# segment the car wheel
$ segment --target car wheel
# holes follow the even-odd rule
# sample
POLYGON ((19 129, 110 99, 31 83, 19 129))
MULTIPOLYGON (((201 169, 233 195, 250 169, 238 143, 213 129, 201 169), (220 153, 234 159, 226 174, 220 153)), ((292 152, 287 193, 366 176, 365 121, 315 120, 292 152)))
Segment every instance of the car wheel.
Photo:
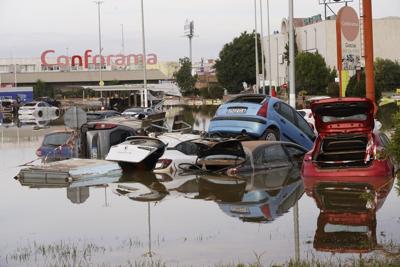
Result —
POLYGON ((263 137, 265 137, 262 139, 269 141, 278 141, 280 140, 279 136, 279 132, 278 134, 277 131, 271 129, 267 129, 263 137))

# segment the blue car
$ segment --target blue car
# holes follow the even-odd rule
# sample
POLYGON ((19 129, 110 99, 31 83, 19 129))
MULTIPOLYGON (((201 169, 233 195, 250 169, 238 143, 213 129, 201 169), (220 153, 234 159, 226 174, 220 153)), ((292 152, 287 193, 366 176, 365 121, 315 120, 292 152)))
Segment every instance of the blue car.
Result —
POLYGON ((76 157, 78 146, 76 137, 74 131, 57 131, 46 134, 40 147, 36 151, 36 155, 42 159, 42 160, 47 162, 51 161, 55 161, 68 159, 76 157))
POLYGON ((213 119, 211 120, 208 131, 211 136, 215 135, 224 136, 234 136, 243 135, 248 136, 253 139, 260 139, 273 141, 280 140, 296 143, 304 147, 309 150, 313 147, 315 136, 313 130, 301 115, 293 108, 284 102, 277 98, 264 95, 254 94, 240 95, 226 102, 219 107, 213 119))

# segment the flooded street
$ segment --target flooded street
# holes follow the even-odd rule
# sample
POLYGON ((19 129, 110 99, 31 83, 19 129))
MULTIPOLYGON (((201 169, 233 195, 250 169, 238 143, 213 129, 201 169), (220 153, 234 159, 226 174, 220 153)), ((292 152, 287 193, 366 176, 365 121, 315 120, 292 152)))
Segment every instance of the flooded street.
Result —
MULTIPOLYGON (((152 199, 125 192, 139 192, 150 179, 160 179, 153 174, 133 174, 69 184, 61 182, 55 183, 49 180, 24 184, 14 179, 22 165, 35 159, 35 153, 45 133, 61 126, 35 131, 29 126, 19 128, 2 128, 0 147, 0 185, 2 189, 2 200, 0 204, 0 266, 140 266, 152 263, 156 266, 217 266, 242 263, 259 263, 264 266, 286 263, 291 260, 331 260, 336 263, 340 260, 382 255, 400 244, 400 215, 399 210, 400 198, 392 180, 388 182, 386 191, 378 194, 376 213, 359 210, 356 202, 347 203, 346 211, 320 210, 315 201, 326 201, 331 197, 336 204, 333 192, 319 195, 317 200, 305 194, 303 183, 300 177, 299 167, 246 177, 243 184, 246 190, 237 182, 222 182, 211 175, 198 173, 182 174, 162 181, 167 186, 174 182, 167 195, 152 199), (344 217, 354 219, 342 225, 338 222, 344 217), (352 205, 358 210, 353 212, 352 205)), ((209 117, 214 112, 205 110, 184 113, 185 119, 194 125, 195 130, 207 129, 209 117)))

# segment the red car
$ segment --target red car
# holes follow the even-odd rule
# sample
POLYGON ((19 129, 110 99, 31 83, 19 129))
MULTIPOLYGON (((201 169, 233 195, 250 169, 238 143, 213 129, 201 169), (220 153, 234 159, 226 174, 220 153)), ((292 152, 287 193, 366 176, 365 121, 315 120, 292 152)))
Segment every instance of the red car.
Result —
POLYGON ((366 182, 374 187, 376 191, 393 181, 394 173, 394 166, 390 158, 385 152, 385 148, 388 144, 389 140, 385 134, 374 131, 374 107, 371 99, 350 97, 348 98, 337 98, 325 99, 312 102, 311 107, 315 120, 315 125, 319 134, 314 144, 313 149, 306 154, 304 158, 301 173, 307 194, 311 194, 316 185, 326 182, 330 183, 353 183, 366 182))

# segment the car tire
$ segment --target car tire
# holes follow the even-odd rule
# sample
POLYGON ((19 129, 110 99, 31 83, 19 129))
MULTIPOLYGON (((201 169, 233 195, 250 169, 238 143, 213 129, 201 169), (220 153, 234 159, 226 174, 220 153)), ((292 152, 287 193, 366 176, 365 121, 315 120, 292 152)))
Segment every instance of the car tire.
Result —
POLYGON ((43 116, 43 112, 41 111, 42 110, 38 111, 38 116, 41 117, 43 116))
POLYGON ((272 129, 267 129, 263 136, 263 139, 267 141, 278 141, 280 140, 280 136, 278 132, 272 129))

